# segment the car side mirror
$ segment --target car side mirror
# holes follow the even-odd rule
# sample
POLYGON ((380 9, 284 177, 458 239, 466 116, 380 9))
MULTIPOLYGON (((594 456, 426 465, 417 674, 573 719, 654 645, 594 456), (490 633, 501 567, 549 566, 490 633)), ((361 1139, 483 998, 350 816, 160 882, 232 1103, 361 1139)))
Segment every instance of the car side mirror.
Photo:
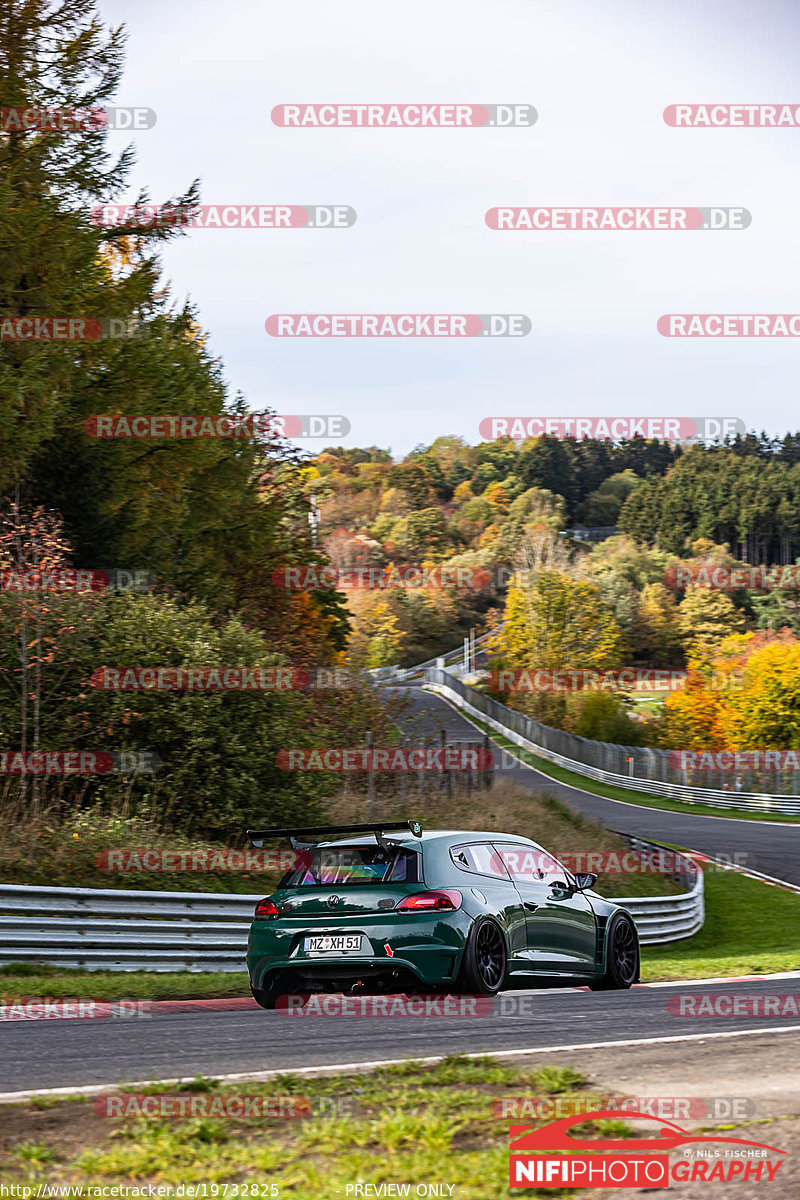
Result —
POLYGON ((577 890, 580 891, 591 889, 596 883, 598 879, 597 874, 591 873, 578 873, 575 877, 577 890))
POLYGON ((558 899, 566 899, 573 894, 574 889, 570 885, 565 879, 549 880, 549 887, 553 894, 553 898, 558 899))

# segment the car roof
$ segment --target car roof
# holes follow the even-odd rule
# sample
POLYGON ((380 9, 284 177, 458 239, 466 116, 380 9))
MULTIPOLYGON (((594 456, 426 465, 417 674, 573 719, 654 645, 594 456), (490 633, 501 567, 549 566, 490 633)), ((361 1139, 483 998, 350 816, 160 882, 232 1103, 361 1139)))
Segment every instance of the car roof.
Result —
MULTIPOLYGON (((387 830, 384 836, 388 841, 406 848, 417 848, 434 843, 454 843, 481 841, 506 841, 517 842, 524 845, 539 845, 528 838, 518 835, 494 831, 466 830, 433 830, 423 832, 421 837, 417 837, 409 832, 387 830)), ((341 839, 321 841, 317 845, 325 847, 339 847, 371 845, 374 834, 366 834, 359 837, 353 835, 341 839)))

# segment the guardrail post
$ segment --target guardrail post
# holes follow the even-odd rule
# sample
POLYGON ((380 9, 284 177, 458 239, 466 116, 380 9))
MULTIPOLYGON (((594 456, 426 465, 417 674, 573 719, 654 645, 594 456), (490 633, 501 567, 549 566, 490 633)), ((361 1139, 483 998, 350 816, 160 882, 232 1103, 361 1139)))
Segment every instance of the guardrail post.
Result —
POLYGON ((368 758, 367 780, 368 784, 368 814, 370 821, 374 820, 375 812, 375 774, 373 766, 373 760, 372 751, 374 748, 374 734, 371 730, 366 733, 366 747, 369 753, 368 758))
POLYGON ((442 773, 442 787, 445 789, 448 796, 452 796, 452 779, 450 771, 446 769, 445 765, 446 739, 446 730, 442 728, 440 731, 440 747, 442 751, 442 764, 443 768, 442 773))
POLYGON ((484 790, 490 790, 493 780, 493 765, 490 765, 489 758, 491 752, 489 734, 483 734, 483 749, 485 766, 482 775, 482 782, 484 790))
MULTIPOLYGON (((401 800, 405 806, 407 800, 408 792, 408 774, 406 770, 401 770, 400 775, 400 794, 401 800)), ((401 747, 405 752, 408 747, 408 738, 402 734, 400 742, 401 747)))

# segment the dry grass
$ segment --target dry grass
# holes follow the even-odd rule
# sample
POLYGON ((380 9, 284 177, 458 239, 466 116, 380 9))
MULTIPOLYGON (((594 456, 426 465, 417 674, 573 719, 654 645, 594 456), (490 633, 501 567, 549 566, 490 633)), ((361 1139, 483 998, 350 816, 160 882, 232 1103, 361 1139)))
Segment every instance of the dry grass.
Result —
MULTIPOLYGON (((159 821, 146 815, 125 816, 93 809, 59 816, 55 813, 0 823, 0 882, 44 886, 76 886, 253 893, 273 889, 279 876, 271 872, 232 872, 108 873, 95 864, 98 853, 118 847, 172 849, 221 849, 225 846, 164 828, 159 821)), ((572 811, 548 793, 533 793, 505 779, 494 782, 488 791, 466 787, 464 775, 453 782, 452 795, 441 789, 441 778, 427 775, 421 790, 413 780, 404 786, 395 779, 376 799, 376 817, 418 818, 425 828, 491 830, 530 837, 558 856, 601 851, 623 854, 630 849, 624 839, 572 811)), ((655 874, 602 875, 596 889, 606 896, 632 896, 674 893, 682 889, 666 878, 655 874)), ((325 807, 324 823, 363 822, 369 820, 367 796, 351 785, 325 807)), ((241 841, 229 840, 228 848, 242 848, 246 843, 243 832, 241 841)))

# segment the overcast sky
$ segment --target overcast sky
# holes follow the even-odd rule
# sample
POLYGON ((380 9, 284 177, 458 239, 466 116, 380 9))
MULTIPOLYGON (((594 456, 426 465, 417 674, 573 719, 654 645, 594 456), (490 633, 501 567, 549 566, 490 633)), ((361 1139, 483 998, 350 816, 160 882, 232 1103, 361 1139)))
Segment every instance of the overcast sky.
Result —
MULTIPOLYGON (((155 128, 137 134, 131 197, 142 184, 156 201, 177 193, 199 175, 203 204, 349 204, 359 215, 353 228, 337 230, 196 230, 164 251, 165 272, 177 297, 195 302, 232 390, 242 389, 251 407, 290 413, 342 413, 352 422, 348 445, 378 444, 399 454, 446 433, 479 441, 478 424, 485 415, 733 416, 775 433, 800 428, 797 399, 799 339, 666 339, 655 330, 659 315, 671 312, 800 312, 798 273, 798 129, 673 129, 663 123, 662 110, 675 102, 800 103, 797 61, 800 8, 775 0, 671 0, 670 4, 524 0, 408 0, 402 5, 308 0, 292 5, 250 0, 100 0, 104 18, 129 27, 128 69, 116 103, 150 106, 159 114, 155 128), (493 205, 622 205, 745 206, 754 218, 748 230, 733 232, 496 232, 486 227, 483 214, 493 205), (327 102, 528 103, 540 114, 532 129, 286 129, 271 124, 275 104, 327 102), (526 313, 533 323, 527 337, 452 339, 273 339, 263 329, 267 315, 285 313, 526 313)), ((115 132, 112 146, 131 140, 115 132)))

